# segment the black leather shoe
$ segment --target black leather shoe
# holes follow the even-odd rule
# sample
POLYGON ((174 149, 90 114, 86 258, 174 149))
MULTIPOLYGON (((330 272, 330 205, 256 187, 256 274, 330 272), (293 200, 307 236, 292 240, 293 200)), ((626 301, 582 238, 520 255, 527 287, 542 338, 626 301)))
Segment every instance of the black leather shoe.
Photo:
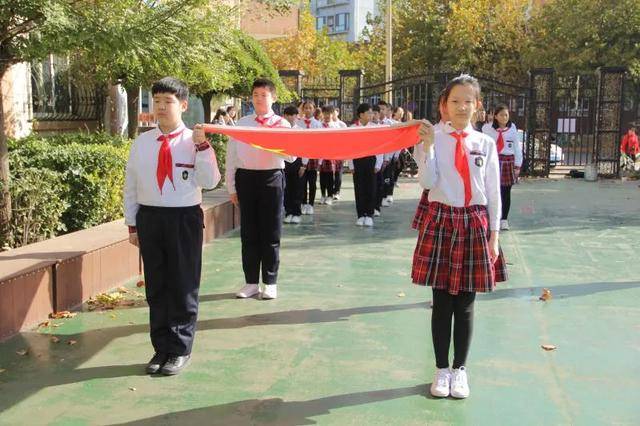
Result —
POLYGON ((177 355, 169 355, 165 364, 161 369, 161 373, 165 375, 175 375, 181 372, 182 369, 186 367, 190 359, 190 355, 179 356, 177 355))
POLYGON ((168 356, 167 354, 155 353, 151 360, 148 363, 146 369, 147 374, 155 374, 159 372, 167 360, 168 356))

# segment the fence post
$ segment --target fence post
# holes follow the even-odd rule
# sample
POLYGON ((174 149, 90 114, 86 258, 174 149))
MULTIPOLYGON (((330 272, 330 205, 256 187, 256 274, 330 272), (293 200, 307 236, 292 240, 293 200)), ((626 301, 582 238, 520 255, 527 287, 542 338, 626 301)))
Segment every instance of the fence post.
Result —
POLYGON ((624 85, 626 71, 625 67, 599 67, 597 71, 598 84, 597 93, 597 102, 595 126, 595 138, 593 160, 596 164, 598 175, 610 177, 619 176, 620 170, 619 163, 620 159, 619 144, 622 126, 624 85))
POLYGON ((555 131, 552 121, 552 115, 555 93, 555 73, 553 68, 537 68, 529 71, 529 104, 527 122, 527 130, 525 158, 527 163, 526 175, 548 177, 550 166, 550 150, 555 131))
POLYGON ((340 79, 339 100, 339 106, 343 121, 348 122, 352 121, 356 118, 354 114, 362 96, 361 90, 364 82, 364 70, 360 69, 355 69, 353 70, 339 70, 340 79))

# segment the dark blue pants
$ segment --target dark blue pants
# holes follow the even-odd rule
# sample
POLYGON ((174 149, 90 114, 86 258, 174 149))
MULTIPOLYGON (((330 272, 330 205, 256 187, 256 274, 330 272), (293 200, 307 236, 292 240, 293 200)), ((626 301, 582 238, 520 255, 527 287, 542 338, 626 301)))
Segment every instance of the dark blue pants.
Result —
POLYGON ((149 306, 151 342, 156 352, 177 355, 187 355, 191 353, 196 327, 198 308, 198 293, 200 284, 203 236, 203 211, 198 205, 178 208, 141 206, 136 217, 137 229, 144 266, 146 298, 149 306))

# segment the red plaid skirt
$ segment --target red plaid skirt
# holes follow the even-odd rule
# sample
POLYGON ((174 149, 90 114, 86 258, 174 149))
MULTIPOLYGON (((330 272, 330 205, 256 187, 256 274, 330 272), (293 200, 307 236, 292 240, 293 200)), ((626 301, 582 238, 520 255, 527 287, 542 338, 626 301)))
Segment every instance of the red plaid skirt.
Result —
POLYGON ((318 170, 318 160, 316 159, 309 159, 306 169, 307 170, 318 170))
POLYGON ((445 290, 454 295, 460 292, 489 292, 494 290, 496 282, 507 280, 506 263, 501 249, 495 264, 491 263, 489 253, 488 214, 485 206, 453 207, 432 201, 428 206, 428 210, 423 222, 414 253, 412 271, 412 280, 414 284, 431 286, 436 289, 445 290))
POLYGON ((429 205, 428 198, 429 190, 424 189, 422 195, 416 210, 412 223, 411 228, 415 230, 420 230, 425 217, 428 211, 428 203, 429 205))
POLYGON ((501 176, 501 186, 513 186, 517 181, 517 177, 515 171, 515 157, 512 155, 499 155, 499 161, 501 176))
POLYGON ((320 165, 320 172, 334 172, 336 171, 335 162, 334 160, 323 160, 321 164, 320 165))

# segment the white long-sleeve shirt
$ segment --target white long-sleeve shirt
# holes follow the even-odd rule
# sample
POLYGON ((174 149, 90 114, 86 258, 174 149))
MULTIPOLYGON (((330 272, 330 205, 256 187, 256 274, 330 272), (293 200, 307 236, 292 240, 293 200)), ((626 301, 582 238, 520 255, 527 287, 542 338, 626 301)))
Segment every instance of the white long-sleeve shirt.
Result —
MULTIPOLYGON (((374 168, 378 170, 382 167, 383 161, 383 154, 377 154, 376 156, 375 154, 376 160, 374 168)), ((368 122, 364 127, 373 127, 378 126, 378 125, 372 122, 368 122)), ((353 160, 349 160, 349 168, 354 171, 354 165, 353 160)), ((363 127, 360 123, 359 121, 351 125, 351 127, 363 127)))
MULTIPOLYGON (((235 177, 237 169, 260 170, 265 170, 284 169, 285 165, 285 161, 290 162, 294 161, 295 157, 278 155, 271 152, 256 148, 249 145, 230 138, 227 146, 226 161, 226 181, 229 194, 236 194, 235 177)), ((275 127, 290 128, 291 126, 289 122, 283 118, 276 115, 271 111, 261 118, 267 118, 266 127, 275 127)), ((256 120, 256 115, 252 114, 244 117, 237 121, 237 126, 248 127, 262 127, 256 120)))
POLYGON ((163 133, 157 128, 143 133, 136 138, 132 145, 127 163, 124 190, 124 206, 125 224, 129 226, 136 226, 136 215, 141 205, 164 207, 187 207, 197 205, 202 202, 202 188, 213 188, 220 182, 221 176, 217 163, 214 150, 210 148, 202 151, 197 151, 192 138, 192 131, 182 124, 177 128, 169 133, 173 134, 182 131, 180 135, 169 141, 172 156, 173 184, 166 177, 161 192, 157 182, 157 166, 159 151, 162 144, 158 139, 163 133))
MULTIPOLYGON (((422 161, 418 162, 420 183, 425 189, 429 189, 429 202, 438 202, 455 207, 464 207, 465 195, 463 180, 455 167, 455 157, 456 139, 450 134, 457 131, 449 124, 445 124, 435 130, 435 142, 426 152, 422 161)), ((463 131, 468 134, 464 142, 464 148, 466 152, 469 166, 472 194, 470 205, 487 205, 490 231, 498 231, 501 212, 500 185, 500 176, 498 158, 494 140, 480 132, 475 131, 470 124, 463 131)))
MULTIPOLYGON (((503 133, 504 147, 498 154, 503 155, 513 155, 515 158, 515 167, 521 167, 523 159, 522 147, 520 146, 518 131, 516 125, 512 123, 506 132, 503 133)), ((482 129, 484 133, 491 137, 497 144, 498 136, 498 130, 491 125, 485 125, 482 129)))

